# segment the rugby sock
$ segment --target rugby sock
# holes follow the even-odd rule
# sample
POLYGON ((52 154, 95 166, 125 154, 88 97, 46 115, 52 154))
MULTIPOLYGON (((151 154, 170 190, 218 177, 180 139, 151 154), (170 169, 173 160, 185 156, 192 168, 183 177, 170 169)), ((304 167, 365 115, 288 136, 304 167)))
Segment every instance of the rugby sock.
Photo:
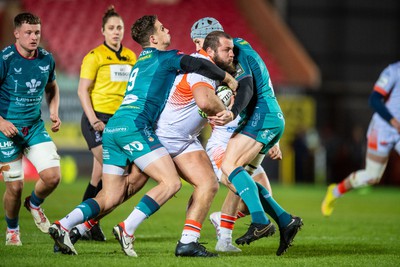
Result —
POLYGON ((124 222, 125 226, 125 230, 127 234, 132 235, 140 224, 147 218, 151 216, 154 213, 160 208, 159 204, 149 196, 148 195, 144 195, 138 204, 132 212, 124 222))
POLYGON ((19 228, 18 221, 19 223, 19 219, 18 215, 16 218, 11 219, 6 216, 5 215, 5 219, 7 224, 7 228, 11 230, 18 230, 19 228))
POLYGON ((227 239, 227 238, 231 239, 232 237, 232 233, 234 228, 235 222, 237 218, 234 216, 229 215, 227 214, 221 213, 220 232, 221 239, 227 239))
POLYGON ((341 182, 334 188, 333 193, 336 197, 340 197, 343 194, 349 191, 348 189, 347 191, 345 184, 345 180, 344 180, 341 182))
POLYGON ((78 225, 76 227, 81 235, 82 236, 86 231, 90 230, 93 226, 97 224, 98 222, 92 219, 91 220, 85 221, 85 222, 78 225))
POLYGON ((249 174, 247 173, 243 167, 238 167, 230 174, 228 178, 230 182, 234 185, 239 195, 243 200, 247 206, 250 212, 252 219, 252 223, 264 224, 268 224, 269 220, 266 216, 260 200, 256 184, 249 174))
POLYGON ((200 233, 202 226, 202 224, 194 220, 188 220, 188 218, 185 222, 184 229, 181 236, 180 242, 184 244, 188 244, 192 242, 197 242, 200 237, 200 233))
POLYGON ((237 211, 237 219, 242 218, 246 216, 246 214, 240 211, 237 211))
POLYGON ((98 193, 98 192, 102 190, 102 180, 100 180, 97 185, 95 192, 96 196, 98 193))
POLYGON ((100 208, 97 202, 93 199, 88 199, 83 202, 77 206, 74 210, 65 217, 63 219, 59 220, 60 225, 68 231, 78 224, 83 223, 83 222, 96 217, 100 212, 100 208))
POLYGON ((34 189, 31 194, 30 201, 30 203, 29 203, 32 208, 36 208, 37 209, 44 201, 45 200, 38 197, 37 196, 34 191, 34 189))
POLYGON ((84 194, 82 202, 83 201, 84 201, 90 198, 94 198, 96 195, 96 187, 94 186, 89 182, 87 186, 86 190, 84 194))
POLYGON ((272 197, 267 189, 260 184, 256 182, 256 184, 258 188, 260 199, 266 213, 270 215, 277 223, 279 227, 283 227, 287 226, 290 222, 291 221, 291 217, 272 197))

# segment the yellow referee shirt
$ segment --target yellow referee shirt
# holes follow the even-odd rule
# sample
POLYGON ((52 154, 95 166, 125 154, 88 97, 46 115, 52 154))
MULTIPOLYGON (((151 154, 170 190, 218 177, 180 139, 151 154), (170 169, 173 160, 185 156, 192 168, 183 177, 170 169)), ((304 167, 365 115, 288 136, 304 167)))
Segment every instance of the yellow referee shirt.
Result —
POLYGON ((116 52, 104 44, 102 44, 89 52, 84 58, 81 67, 80 77, 94 81, 93 88, 90 88, 89 92, 94 110, 98 112, 109 114, 114 114, 119 107, 125 94, 127 84, 132 66, 136 63, 136 56, 134 52, 127 48, 121 46, 120 50, 116 52))

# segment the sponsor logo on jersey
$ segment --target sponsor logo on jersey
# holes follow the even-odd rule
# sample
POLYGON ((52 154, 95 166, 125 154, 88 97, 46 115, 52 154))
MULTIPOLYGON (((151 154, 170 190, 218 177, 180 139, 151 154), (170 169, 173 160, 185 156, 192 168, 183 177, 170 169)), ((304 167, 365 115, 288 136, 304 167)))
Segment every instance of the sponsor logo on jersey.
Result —
POLYGON ((28 94, 32 94, 37 92, 37 86, 38 88, 41 84, 41 81, 37 81, 36 79, 32 79, 30 82, 26 82, 26 86, 29 88, 28 93, 28 94))
POLYGON ((138 96, 130 94, 128 95, 126 95, 121 105, 127 105, 137 101, 138 100, 138 96))
POLYGON ((42 48, 40 48, 41 53, 44 55, 49 55, 49 52, 42 48))
POLYGON ((240 76, 244 73, 244 70, 240 63, 239 62, 236 66, 236 73, 235 78, 239 77, 240 76))
POLYGON ((4 48, 1 52, 5 52, 7 50, 11 48, 11 46, 8 46, 4 48))
POLYGON ((32 98, 28 98, 18 97, 16 98, 16 102, 15 104, 19 106, 29 106, 38 105, 36 104, 41 103, 42 97, 43 96, 37 96, 39 97, 32 98))
POLYGON ((130 73, 132 68, 131 65, 110 65, 110 71, 111 81, 120 82, 127 82, 129 79, 130 73))
POLYGON ((48 73, 49 71, 50 66, 48 65, 44 66, 39 66, 39 68, 41 71, 41 73, 48 73))
POLYGON ((22 68, 17 69, 15 68, 14 67, 15 74, 22 74, 22 68))
POLYGON ((238 44, 243 45, 248 45, 249 44, 246 40, 239 38, 238 39, 238 44))
POLYGON ((14 54, 14 51, 11 51, 11 52, 5 55, 3 55, 3 60, 7 60, 8 58, 14 54))

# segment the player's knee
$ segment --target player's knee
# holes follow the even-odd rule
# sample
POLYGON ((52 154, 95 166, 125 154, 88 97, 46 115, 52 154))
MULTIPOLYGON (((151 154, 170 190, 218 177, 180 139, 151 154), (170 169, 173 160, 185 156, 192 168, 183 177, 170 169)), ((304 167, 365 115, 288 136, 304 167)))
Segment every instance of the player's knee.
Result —
POLYGON ((207 194, 215 196, 219 189, 219 184, 217 179, 215 176, 215 179, 208 179, 210 180, 206 182, 208 183, 204 183, 204 189, 203 191, 207 194))
POLYGON ((43 170, 43 171, 39 173, 39 175, 42 180, 48 187, 53 188, 57 187, 61 180, 61 176, 60 173, 59 168, 51 168, 49 169, 43 170))
POLYGON ((23 188, 23 181, 21 180, 18 182, 9 183, 7 187, 7 195, 12 198, 15 199, 21 199, 23 188))
POLYGON ((173 195, 179 191, 182 185, 182 184, 180 180, 181 179, 174 181, 170 181, 170 182, 166 184, 167 189, 171 196, 172 195, 173 195))

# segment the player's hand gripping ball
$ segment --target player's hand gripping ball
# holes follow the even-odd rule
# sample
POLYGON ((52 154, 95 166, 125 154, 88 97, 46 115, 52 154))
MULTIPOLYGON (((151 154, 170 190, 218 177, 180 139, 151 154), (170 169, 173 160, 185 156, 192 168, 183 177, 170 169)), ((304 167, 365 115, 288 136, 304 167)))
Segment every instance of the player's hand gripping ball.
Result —
POLYGON ((223 103, 224 105, 228 107, 229 106, 231 102, 231 98, 233 95, 233 91, 229 87, 225 85, 220 85, 222 86, 218 86, 216 90, 216 93, 223 103))
MULTIPOLYGON (((216 94, 221 100, 223 104, 227 107, 230 105, 231 101, 231 97, 233 96, 233 92, 228 86, 224 85, 219 85, 216 90, 216 94)), ((201 117, 206 118, 207 118, 207 114, 200 109, 198 109, 198 112, 201 117)))

